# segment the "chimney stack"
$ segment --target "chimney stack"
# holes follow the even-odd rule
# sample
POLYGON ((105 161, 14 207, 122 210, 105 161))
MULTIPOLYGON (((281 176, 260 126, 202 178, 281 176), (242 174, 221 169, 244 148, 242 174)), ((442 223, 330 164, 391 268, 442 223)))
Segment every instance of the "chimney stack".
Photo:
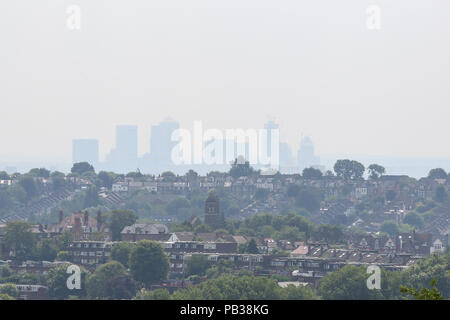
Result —
POLYGON ((97 213, 97 228, 99 232, 101 230, 102 220, 101 212, 100 209, 97 213))
POLYGON ((82 230, 81 225, 81 218, 77 216, 75 218, 74 232, 76 241, 77 240, 81 240, 81 228, 82 230))
POLYGON ((59 224, 61 224, 63 220, 63 212, 61 209, 59 212, 59 224))
POLYGON ((89 217, 88 215, 88 211, 85 211, 84 214, 84 226, 88 226, 89 217))

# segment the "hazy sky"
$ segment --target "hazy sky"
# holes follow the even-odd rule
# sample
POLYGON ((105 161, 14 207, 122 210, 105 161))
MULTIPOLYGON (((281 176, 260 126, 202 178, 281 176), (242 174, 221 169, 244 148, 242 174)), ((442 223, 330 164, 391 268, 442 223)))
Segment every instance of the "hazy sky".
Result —
POLYGON ((280 123, 282 139, 297 148, 301 132, 312 136, 318 154, 366 154, 370 155, 450 157, 450 15, 450 0, 309 0, 157 0, 1 0, 0 5, 0 160, 28 158, 71 158, 71 139, 76 138, 99 138, 102 158, 114 145, 114 125, 119 124, 137 124, 139 128, 139 150, 141 154, 148 151, 150 127, 168 116, 179 120, 183 127, 191 128, 194 120, 202 120, 207 128, 260 128, 271 116, 280 123), (368 5, 378 5, 381 10, 381 31, 369 30, 366 26, 368 5), (67 7, 73 3, 81 7, 81 30, 67 29, 67 7))

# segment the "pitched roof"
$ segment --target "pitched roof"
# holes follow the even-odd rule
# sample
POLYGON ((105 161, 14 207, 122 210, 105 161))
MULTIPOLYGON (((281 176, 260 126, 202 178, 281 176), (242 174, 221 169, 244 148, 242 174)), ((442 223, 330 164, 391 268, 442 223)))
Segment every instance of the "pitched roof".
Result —
POLYGON ((299 246, 289 254, 293 255, 307 255, 308 253, 308 246, 301 245, 299 246))
POLYGON ((123 234, 167 234, 168 232, 168 228, 166 225, 157 223, 155 224, 134 224, 130 226, 126 226, 121 232, 123 234))

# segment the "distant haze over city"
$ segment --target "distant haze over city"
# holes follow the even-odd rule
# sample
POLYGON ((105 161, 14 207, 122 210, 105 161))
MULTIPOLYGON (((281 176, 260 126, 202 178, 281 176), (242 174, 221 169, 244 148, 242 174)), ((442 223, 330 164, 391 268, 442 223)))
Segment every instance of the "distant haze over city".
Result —
POLYGON ((311 138, 321 165, 330 170, 336 158, 351 158, 367 164, 375 162, 385 166, 388 174, 408 174, 416 177, 425 175, 433 167, 450 168, 450 131, 448 127, 450 96, 450 30, 450 1, 436 0, 427 5, 418 0, 380 1, 382 24, 379 31, 367 30, 366 23, 367 2, 325 0, 318 2, 237 0, 225 1, 96 1, 78 0, 81 11, 81 29, 74 32, 66 27, 68 1, 43 0, 39 1, 8 1, 0 4, 0 20, 8 27, 0 28, 2 47, 0 54, 0 102, 2 121, 0 128, 0 170, 13 167, 22 172, 39 165, 67 172, 72 164, 72 139, 98 139, 99 160, 103 162, 116 146, 116 125, 137 125, 137 152, 140 158, 150 152, 151 127, 169 116, 179 122, 180 127, 190 129, 194 120, 202 120, 207 128, 261 128, 271 118, 280 125, 280 141, 287 143, 296 157, 302 134, 311 138))
MULTIPOLYGON (((114 146, 102 158, 99 151, 103 148, 102 141, 93 137, 89 139, 74 139, 70 142, 72 147, 71 159, 63 158, 50 158, 46 159, 32 158, 0 162, 0 168, 12 173, 16 171, 25 172, 35 167, 46 167, 52 170, 68 172, 73 163, 86 161, 94 165, 97 171, 104 170, 122 173, 139 170, 144 173, 159 174, 165 171, 173 171, 178 174, 183 174, 192 168, 202 174, 215 170, 226 171, 230 168, 228 161, 221 165, 186 165, 178 166, 173 164, 171 157, 172 150, 177 143, 171 140, 171 136, 174 131, 180 128, 179 122, 171 118, 167 118, 152 126, 148 137, 144 138, 147 146, 147 152, 139 154, 137 145, 142 144, 140 130, 137 125, 117 125, 112 135, 116 138, 114 146)), ((376 162, 386 167, 387 174, 403 174, 418 178, 425 176, 431 168, 440 167, 449 168, 450 158, 412 157, 379 156, 373 155, 349 154, 318 154, 313 140, 308 136, 301 134, 298 138, 298 143, 293 146, 280 140, 279 147, 279 170, 283 173, 301 173, 304 168, 315 167, 322 171, 333 170, 333 166, 336 160, 347 158, 358 160, 366 166, 376 162)), ((260 130, 268 130, 273 129, 282 130, 276 121, 270 120, 260 126, 260 130)), ((248 142, 243 156, 248 159, 248 142)), ((236 157, 242 154, 236 153, 236 157)), ((225 140, 223 146, 225 150, 225 140)))

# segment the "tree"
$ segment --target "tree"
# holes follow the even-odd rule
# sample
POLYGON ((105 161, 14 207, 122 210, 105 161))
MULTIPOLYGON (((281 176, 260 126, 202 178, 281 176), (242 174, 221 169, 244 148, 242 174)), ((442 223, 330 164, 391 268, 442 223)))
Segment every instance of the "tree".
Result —
POLYGON ((328 274, 319 281, 319 293, 324 300, 364 300, 381 299, 384 297, 379 290, 369 290, 367 286, 367 279, 369 276, 366 272, 366 268, 347 265, 338 270, 328 274))
POLYGON ((57 247, 58 247, 59 252, 67 249, 70 243, 74 241, 74 234, 69 230, 65 230, 59 235, 55 238, 57 247))
POLYGON ((138 242, 131 252, 129 262, 130 271, 135 280, 143 283, 148 288, 153 284, 157 283, 167 278, 169 267, 169 260, 167 256, 164 252, 160 244, 156 242, 147 240, 143 240, 138 242))
POLYGON ((19 184, 14 184, 8 188, 7 191, 10 197, 19 203, 25 203, 27 200, 27 193, 23 187, 19 184))
POLYGON ((51 179, 53 183, 53 190, 57 191, 65 187, 66 183, 65 177, 64 173, 63 173, 56 171, 51 173, 51 179))
POLYGON ((410 225, 420 229, 422 228, 424 224, 424 220, 422 217, 422 216, 415 212, 409 212, 409 213, 405 215, 403 222, 410 225))
POLYGON ((296 199, 296 203, 297 207, 306 209, 307 210, 311 213, 315 212, 315 211, 319 210, 320 206, 321 196, 319 190, 313 187, 302 187, 299 192, 296 199))
POLYGON ((130 172, 126 174, 126 177, 138 178, 142 178, 143 176, 143 175, 139 170, 139 169, 136 171, 130 172))
POLYGON ((174 199, 167 204, 166 210, 168 215, 178 216, 183 208, 184 209, 190 208, 190 202, 185 198, 180 198, 182 197, 174 199))
POLYGON ((38 194, 38 190, 37 186, 33 177, 29 176, 24 176, 19 180, 19 184, 23 189, 26 193, 27 199, 29 200, 38 194))
POLYGON ((210 227, 210 226, 207 225, 203 223, 201 224, 196 227, 195 227, 194 231, 196 234, 201 233, 207 233, 212 231, 210 227))
POLYGON ((244 157, 239 157, 235 159, 231 165, 231 170, 230 168, 229 174, 234 178, 238 178, 244 176, 249 176, 255 173, 254 169, 251 167, 249 161, 245 161, 244 157))
POLYGON ((111 261, 98 267, 96 271, 87 278, 86 287, 88 297, 92 299, 130 299, 135 296, 137 285, 134 280, 130 277, 125 268, 122 264, 116 261, 111 261))
POLYGON ((208 268, 209 268, 210 264, 206 256, 196 254, 198 255, 192 255, 189 259, 188 257, 186 268, 186 276, 196 275, 201 276, 203 276, 208 268))
POLYGON ((112 233, 112 240, 115 241, 119 241, 121 236, 120 235, 121 231, 127 226, 133 225, 137 220, 138 218, 132 211, 124 210, 113 210, 111 213, 111 219, 110 226, 112 233))
POLYGON ((119 262, 124 266, 128 268, 128 265, 130 254, 134 246, 134 244, 133 243, 125 242, 115 242, 112 247, 111 252, 111 259, 119 262))
POLYGON ((68 251, 59 251, 57 254, 56 259, 54 260, 59 261, 69 261, 70 257, 70 255, 68 251))
POLYGON ((396 192, 393 190, 387 190, 385 196, 386 200, 389 201, 393 201, 396 197, 396 192))
POLYGON ((50 171, 44 168, 33 168, 35 169, 31 169, 28 174, 34 177, 50 178, 50 171))
POLYGON ((176 180, 176 176, 173 172, 169 171, 166 171, 162 173, 161 176, 164 182, 172 182, 176 180))
POLYGON ((111 172, 101 171, 100 171, 97 176, 100 182, 100 186, 102 187, 106 187, 107 189, 111 189, 112 187, 113 181, 114 183, 115 174, 111 172))
POLYGON ((217 278, 223 275, 224 274, 230 274, 233 272, 234 268, 234 262, 229 260, 224 259, 220 259, 215 266, 212 267, 207 270, 206 273, 208 279, 217 278))
POLYGON ((343 160, 337 160, 334 166, 334 170, 337 176, 346 180, 355 179, 361 179, 363 175, 365 170, 364 166, 360 163, 356 161, 352 160, 345 159, 343 160))
POLYGON ((6 229, 4 241, 5 248, 12 253, 15 258, 19 260, 24 260, 31 257, 34 247, 35 240, 31 230, 31 224, 21 221, 17 221, 15 222, 8 222, 6 229))
POLYGON ((259 276, 243 275, 237 276, 226 274, 217 278, 211 279, 194 286, 191 286, 186 289, 177 290, 172 294, 171 299, 176 300, 268 300, 293 299, 317 299, 317 297, 310 288, 294 289, 290 288, 286 289, 279 287, 275 279, 259 276))
POLYGON ((98 205, 99 201, 97 189, 95 186, 91 186, 85 191, 84 200, 84 208, 94 207, 98 205))
MULTIPOLYGON (((432 281, 436 280, 434 283, 438 291, 443 295, 444 299, 450 298, 450 252, 445 254, 432 254, 426 259, 420 260, 412 265, 404 271, 404 277, 402 283, 405 286, 412 288, 423 288, 428 287, 432 281)), ((434 285, 431 286, 431 290, 432 288, 434 285)))
POLYGON ((62 300, 67 298, 71 295, 80 296, 84 296, 86 291, 85 284, 86 286, 86 279, 87 271, 83 268, 81 268, 81 289, 74 289, 70 290, 67 286, 67 279, 71 275, 67 273, 67 269, 71 264, 63 264, 49 270, 46 276, 46 280, 49 292, 49 296, 55 299, 62 300))
POLYGON ((71 172, 72 174, 80 176, 87 172, 94 172, 95 174, 95 170, 93 166, 87 162, 81 162, 77 163, 74 163, 71 169, 71 172))
POLYGON ((419 291, 414 288, 409 288, 405 286, 401 286, 400 289, 401 293, 407 294, 414 297, 417 300, 443 300, 443 297, 436 287, 437 280, 435 279, 430 282, 431 289, 425 288, 423 288, 419 291))
POLYGON ((321 179, 323 175, 323 173, 318 169, 316 169, 311 167, 309 168, 305 168, 302 172, 302 174, 303 178, 308 179, 314 180, 321 179))
POLYGON ((287 192, 287 196, 291 198, 295 198, 299 194, 300 190, 301 189, 299 185, 294 184, 290 184, 288 187, 287 192))
POLYGON ((256 200, 263 201, 267 198, 270 193, 271 192, 267 189, 261 188, 257 188, 254 196, 256 200))
POLYGON ((305 233, 301 232, 300 232, 298 228, 294 226, 285 226, 278 232, 276 232, 274 237, 277 239, 284 240, 288 240, 292 242, 298 241, 305 240, 305 233))
POLYGON ((322 224, 317 227, 313 234, 314 238, 318 240, 324 240, 328 243, 341 243, 344 238, 344 234, 342 230, 339 226, 330 225, 326 224, 322 224))
POLYGON ((0 278, 6 278, 10 277, 13 273, 12 269, 7 266, 4 266, 0 267, 0 278))
POLYGON ((385 168, 383 166, 376 164, 370 164, 368 168, 369 174, 369 178, 373 180, 380 178, 385 172, 385 168))
POLYGON ((19 296, 19 291, 16 286, 16 285, 11 283, 8 283, 4 284, 0 284, 0 295, 2 294, 7 295, 13 298, 18 298, 19 296))
POLYGON ((434 200, 441 203, 445 201, 447 197, 447 192, 444 186, 441 185, 436 188, 434 196, 434 200))
POLYGON ((385 220, 380 227, 380 230, 383 232, 387 233, 391 236, 393 236, 398 233, 399 230, 397 224, 392 220, 385 220))
POLYGON ((141 289, 136 295, 134 299, 135 300, 169 300, 170 298, 170 294, 168 290, 166 289, 161 289, 151 290, 141 289))
POLYGON ((257 247, 256 241, 254 239, 250 239, 247 244, 247 249, 246 251, 251 254, 258 254, 259 252, 259 251, 257 247))
POLYGON ((433 179, 447 179, 447 174, 445 170, 441 168, 434 168, 436 169, 432 169, 429 171, 428 178, 433 179))
POLYGON ((58 250, 58 248, 55 242, 51 239, 41 239, 37 247, 37 254, 38 260, 43 261, 54 261, 57 256, 58 250))
POLYGON ((186 173, 186 177, 188 181, 195 181, 198 177, 198 173, 191 169, 186 173))
POLYGON ((0 209, 5 209, 9 208, 13 206, 13 200, 10 194, 7 190, 0 190, 0 209))
POLYGON ((0 180, 10 180, 10 176, 4 171, 0 171, 0 180))

